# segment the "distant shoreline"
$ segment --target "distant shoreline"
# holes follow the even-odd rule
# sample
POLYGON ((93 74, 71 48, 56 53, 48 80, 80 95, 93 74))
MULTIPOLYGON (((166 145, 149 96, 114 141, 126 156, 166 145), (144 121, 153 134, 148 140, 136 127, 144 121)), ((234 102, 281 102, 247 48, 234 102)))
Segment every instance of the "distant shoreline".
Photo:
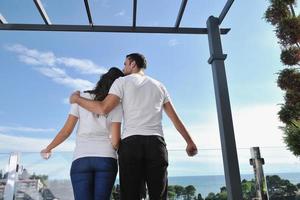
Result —
MULTIPOLYGON (((206 196, 211 192, 217 193, 220 192, 220 188, 224 186, 225 186, 225 176, 223 175, 201 175, 197 176, 170 176, 168 179, 169 181, 168 185, 180 185, 185 187, 189 185, 193 185, 196 189, 196 194, 201 193, 202 196, 206 196)), ((291 183, 295 184, 300 183, 300 172, 298 173, 292 172, 290 173, 266 173, 265 176, 270 175, 277 175, 284 179, 288 179, 291 183)), ((70 183, 68 179, 53 179, 52 180, 50 176, 48 181, 52 182, 56 182, 55 186, 56 185, 60 182, 65 184, 70 183)), ((241 174, 241 182, 244 178, 245 179, 249 181, 254 178, 254 174, 241 174)), ((116 184, 120 183, 119 182, 118 178, 115 183, 116 184)), ((65 185, 64 188, 66 188, 65 185)))

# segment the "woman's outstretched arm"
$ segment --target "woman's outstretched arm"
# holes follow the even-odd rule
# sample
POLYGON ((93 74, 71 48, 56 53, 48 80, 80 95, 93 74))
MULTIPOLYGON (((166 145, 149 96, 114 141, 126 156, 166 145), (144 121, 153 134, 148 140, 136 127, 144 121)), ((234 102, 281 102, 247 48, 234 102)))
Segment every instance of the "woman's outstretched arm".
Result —
POLYGON ((63 127, 58 133, 54 139, 52 141, 46 148, 41 151, 41 153, 51 153, 51 150, 58 146, 60 144, 68 138, 74 129, 75 126, 79 118, 73 115, 69 115, 63 127))

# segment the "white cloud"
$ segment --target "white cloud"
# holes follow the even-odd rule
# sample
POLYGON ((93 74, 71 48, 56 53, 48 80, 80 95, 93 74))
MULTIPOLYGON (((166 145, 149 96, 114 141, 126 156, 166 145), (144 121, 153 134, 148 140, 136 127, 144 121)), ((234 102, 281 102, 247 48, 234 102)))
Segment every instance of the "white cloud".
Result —
POLYGON ((41 65, 54 66, 55 62, 55 55, 51 52, 41 52, 35 49, 30 49, 24 46, 19 44, 14 44, 16 45, 7 45, 5 48, 8 50, 19 54, 19 60, 27 64, 41 65))
POLYGON ((73 78, 68 75, 67 75, 65 71, 59 68, 53 67, 47 68, 43 67, 39 67, 41 68, 34 68, 42 74, 50 78, 55 82, 72 88, 76 90, 82 90, 94 88, 93 87, 94 84, 87 80, 75 78, 73 78))
POLYGON ((53 128, 35 128, 31 127, 17 126, 11 127, 13 126, 0 126, 0 131, 6 132, 11 131, 29 132, 53 132, 57 130, 53 128))
POLYGON ((125 10, 121 10, 121 11, 115 14, 115 16, 124 16, 126 14, 125 10))
POLYGON ((83 74, 95 74, 99 75, 107 72, 105 68, 99 66, 92 61, 87 59, 81 59, 69 57, 56 57, 53 52, 42 52, 35 49, 31 49, 19 44, 13 45, 8 45, 4 47, 8 50, 17 53, 20 60, 22 62, 29 65, 33 65, 35 70, 46 76, 50 78, 55 82, 59 84, 64 85, 76 90, 82 90, 89 89, 93 88, 94 84, 87 80, 82 79, 78 78, 74 78, 70 76, 62 69, 56 66, 59 64, 65 67, 71 68, 83 74))
POLYGON ((54 53, 49 51, 47 52, 42 52, 38 50, 28 48, 20 44, 15 44, 13 45, 9 45, 5 46, 6 49, 13 52, 17 53, 20 60, 22 62, 29 65, 53 67, 57 66, 59 64, 65 67, 71 68, 83 74, 96 74, 98 75, 102 73, 106 73, 108 71, 104 68, 99 66, 92 61, 88 59, 81 59, 69 57, 57 57, 54 53))
POLYGON ((265 146, 285 146, 282 139, 282 131, 278 128, 283 125, 279 120, 277 114, 280 108, 279 106, 271 104, 271 105, 265 104, 267 105, 258 105, 248 106, 243 108, 239 108, 233 111, 233 118, 236 140, 237 146, 240 147, 265 146))
POLYGON ((176 39, 171 39, 168 41, 168 45, 172 47, 177 46, 179 43, 180 42, 176 39))
POLYGON ((96 75, 102 74, 107 72, 108 71, 104 68, 100 67, 96 64, 90 60, 86 59, 80 59, 68 57, 60 57, 62 58, 57 58, 56 61, 59 64, 63 64, 68 67, 73 68, 83 74, 98 74, 96 75))
MULTIPOLYGON (((282 125, 278 119, 277 114, 279 107, 275 105, 255 105, 233 109, 233 118, 235 134, 240 171, 243 174, 253 173, 253 167, 248 163, 251 156, 249 147, 260 146, 261 155, 265 160, 264 171, 267 173, 273 173, 296 172, 300 170, 299 158, 295 157, 291 152, 287 150, 282 140, 282 132, 278 127, 282 125)), ((193 157, 188 157, 185 151, 186 143, 179 133, 172 127, 168 127, 164 128, 165 138, 169 152, 169 160, 170 164, 169 171, 172 176, 185 175, 191 175, 220 174, 224 173, 223 170, 222 152, 217 119, 217 113, 211 113, 207 115, 207 121, 196 124, 186 124, 189 131, 198 147, 198 154, 193 157)))
MULTIPOLYGON (((14 136, 5 135, 4 133, 0 133, 0 143, 1 151, 4 152, 12 152, 16 151, 21 152, 39 152, 49 144, 52 140, 53 139, 42 139, 26 137, 14 136)), ((75 142, 70 140, 68 140, 63 143, 56 148, 55 151, 72 151, 74 148, 75 142)))
MULTIPOLYGON (((238 148, 249 148, 255 146, 285 146, 282 140, 282 131, 277 127, 282 126, 279 120, 277 114, 279 107, 275 105, 254 105, 235 109, 234 108, 232 112, 236 142, 238 148)), ((212 113, 207 115, 207 121, 197 124, 193 124, 187 125, 188 130, 199 146, 199 148, 209 149, 214 148, 221 148, 220 143, 219 129, 218 124, 217 117, 217 113, 212 113)), ((177 133, 176 129, 172 127, 166 127, 164 130, 166 139, 169 147, 177 149, 179 148, 184 149, 185 147, 185 143, 179 133, 177 133)))
MULTIPOLYGON (((279 162, 277 156, 274 156, 274 153, 279 156, 286 162, 296 162, 296 157, 286 149, 282 139, 282 132, 278 127, 282 125, 278 118, 277 113, 280 108, 276 105, 255 105, 233 109, 233 119, 236 143, 238 150, 239 157, 246 159, 240 161, 249 163, 250 153, 250 147, 259 146, 262 152, 268 152, 264 156, 268 157, 268 162, 273 162, 271 163, 279 162)), ((194 124, 187 125, 187 128, 195 141, 199 149, 199 155, 203 150, 207 155, 216 150, 216 154, 221 153, 221 147, 217 117, 217 113, 212 113, 207 116, 207 121, 196 125, 194 124)), ((164 130, 166 142, 169 150, 181 150, 181 155, 187 156, 184 154, 186 143, 179 133, 172 127, 166 127, 164 130)), ((205 158, 209 162, 213 160, 205 158)), ((209 158, 214 158, 211 154, 209 158)))

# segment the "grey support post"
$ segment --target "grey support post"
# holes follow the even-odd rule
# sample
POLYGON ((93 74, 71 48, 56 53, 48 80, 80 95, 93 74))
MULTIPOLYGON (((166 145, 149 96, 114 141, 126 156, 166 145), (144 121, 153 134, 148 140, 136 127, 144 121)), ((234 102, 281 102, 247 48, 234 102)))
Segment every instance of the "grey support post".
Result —
POLYGON ((255 178, 256 192, 256 196, 258 200, 267 200, 269 199, 267 191, 266 183, 264 174, 263 170, 263 166, 265 162, 263 157, 262 159, 259 147, 251 147, 250 150, 251 154, 250 165, 254 166, 253 167, 255 178))
POLYGON ((234 132, 231 111, 229 96, 226 77, 224 61, 226 59, 226 55, 222 51, 222 47, 220 35, 219 23, 219 19, 215 17, 210 16, 207 21, 208 37, 209 41, 210 57, 208 61, 212 66, 215 95, 217 108, 219 128, 220 136, 221 140, 222 152, 226 184, 227 191, 229 200, 242 200, 242 195, 240 175, 234 132))

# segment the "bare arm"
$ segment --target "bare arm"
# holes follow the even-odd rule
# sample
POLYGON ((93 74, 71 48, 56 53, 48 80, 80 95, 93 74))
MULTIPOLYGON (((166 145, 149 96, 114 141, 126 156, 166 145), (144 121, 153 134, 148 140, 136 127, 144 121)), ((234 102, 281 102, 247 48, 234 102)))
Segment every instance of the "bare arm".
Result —
POLYGON ((63 127, 52 141, 46 148, 41 151, 41 153, 51 153, 51 150, 56 147, 68 138, 74 129, 75 126, 78 120, 77 116, 69 115, 63 127))
POLYGON ((168 116, 179 133, 180 133, 187 143, 187 147, 186 150, 189 156, 192 156, 196 154, 197 152, 197 148, 192 139, 190 135, 182 122, 176 112, 173 106, 170 102, 168 102, 163 105, 164 106, 164 110, 168 116))
POLYGON ((76 103, 87 110, 94 113, 102 115, 108 114, 114 108, 120 103, 120 99, 118 96, 110 94, 106 96, 106 98, 102 101, 97 101, 91 100, 81 97, 80 98, 80 93, 77 91, 73 93, 70 98, 70 103, 76 103))
POLYGON ((119 147, 120 139, 121 127, 121 123, 119 122, 112 122, 111 127, 111 142, 115 150, 116 148, 116 151, 119 147))

